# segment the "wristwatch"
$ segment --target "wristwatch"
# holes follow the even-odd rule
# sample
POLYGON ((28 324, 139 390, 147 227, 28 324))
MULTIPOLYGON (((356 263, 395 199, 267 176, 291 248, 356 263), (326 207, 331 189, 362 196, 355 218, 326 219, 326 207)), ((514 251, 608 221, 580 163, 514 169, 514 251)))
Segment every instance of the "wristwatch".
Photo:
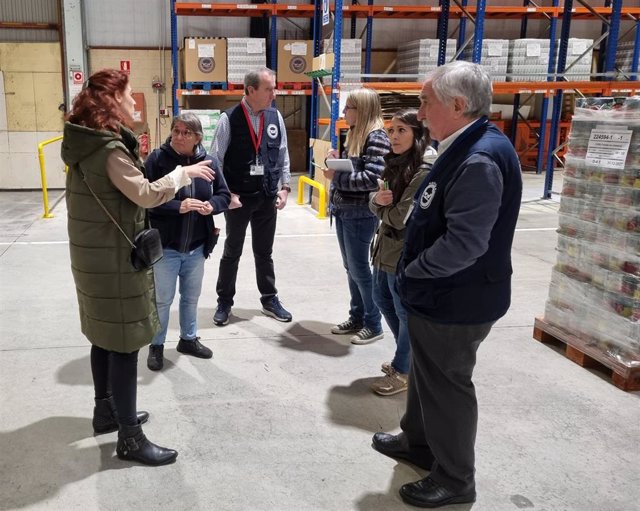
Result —
POLYGON ((285 184, 281 186, 281 191, 284 190, 288 192, 289 193, 291 193, 291 187, 287 184, 285 184))

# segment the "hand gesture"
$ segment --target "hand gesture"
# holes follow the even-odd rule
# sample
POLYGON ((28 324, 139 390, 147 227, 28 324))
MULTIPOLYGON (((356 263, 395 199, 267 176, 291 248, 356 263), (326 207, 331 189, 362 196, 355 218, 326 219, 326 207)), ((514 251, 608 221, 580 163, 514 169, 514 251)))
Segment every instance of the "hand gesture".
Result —
POLYGON ((214 209, 212 205, 209 201, 204 201, 203 200, 202 205, 199 209, 195 210, 200 214, 204 216, 205 216, 209 215, 213 213, 214 209))
POLYGON ((191 178, 202 178, 207 181, 211 181, 215 179, 215 172, 209 166, 213 160, 205 160, 189 166, 184 166, 183 168, 187 175, 191 178))
POLYGON ((197 199, 192 198, 188 198, 181 201, 179 212, 182 214, 184 214, 191 211, 195 211, 200 213, 207 204, 211 209, 211 205, 207 202, 204 202, 197 199))

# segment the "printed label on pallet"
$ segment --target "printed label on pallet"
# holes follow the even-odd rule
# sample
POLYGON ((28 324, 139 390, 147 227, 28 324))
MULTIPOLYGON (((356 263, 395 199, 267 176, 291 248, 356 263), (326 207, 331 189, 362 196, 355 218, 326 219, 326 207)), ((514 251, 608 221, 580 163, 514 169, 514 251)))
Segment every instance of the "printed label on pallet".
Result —
POLYGON ((591 165, 619 169, 624 169, 625 163, 631 140, 632 131, 625 128, 620 128, 616 129, 609 126, 598 126, 591 131, 586 158, 586 162, 591 165))

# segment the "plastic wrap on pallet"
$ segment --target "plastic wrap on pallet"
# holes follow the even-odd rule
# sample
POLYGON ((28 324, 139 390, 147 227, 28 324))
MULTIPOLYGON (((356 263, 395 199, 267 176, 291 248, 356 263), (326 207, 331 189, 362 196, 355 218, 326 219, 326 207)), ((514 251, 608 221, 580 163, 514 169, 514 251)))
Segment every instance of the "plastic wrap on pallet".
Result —
POLYGON ((625 98, 577 98, 568 148, 560 207, 556 266, 553 272, 545 314, 545 321, 595 344, 603 354, 633 364, 640 364, 640 97, 625 98))

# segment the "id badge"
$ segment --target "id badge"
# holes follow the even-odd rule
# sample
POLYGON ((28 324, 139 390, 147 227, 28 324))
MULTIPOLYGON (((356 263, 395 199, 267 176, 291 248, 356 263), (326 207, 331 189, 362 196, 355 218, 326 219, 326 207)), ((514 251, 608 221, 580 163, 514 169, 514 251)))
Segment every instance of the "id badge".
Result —
POLYGON ((254 164, 250 166, 250 175, 253 176, 263 176, 264 174, 264 166, 260 164, 254 164))

